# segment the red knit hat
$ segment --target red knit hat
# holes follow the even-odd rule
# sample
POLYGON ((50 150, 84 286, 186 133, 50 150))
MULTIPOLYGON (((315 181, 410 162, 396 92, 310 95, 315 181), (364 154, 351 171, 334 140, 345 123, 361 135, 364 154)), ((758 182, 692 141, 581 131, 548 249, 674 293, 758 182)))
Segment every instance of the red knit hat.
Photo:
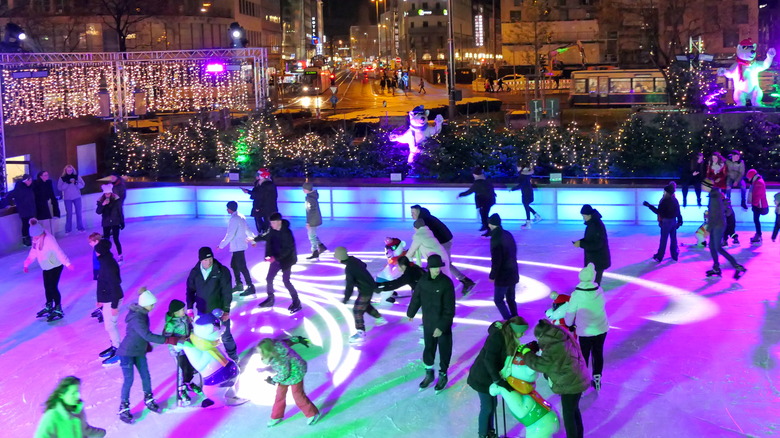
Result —
POLYGON ((553 303, 556 304, 561 304, 567 302, 571 299, 569 295, 560 294, 556 292, 551 292, 550 297, 550 298, 554 300, 553 303))

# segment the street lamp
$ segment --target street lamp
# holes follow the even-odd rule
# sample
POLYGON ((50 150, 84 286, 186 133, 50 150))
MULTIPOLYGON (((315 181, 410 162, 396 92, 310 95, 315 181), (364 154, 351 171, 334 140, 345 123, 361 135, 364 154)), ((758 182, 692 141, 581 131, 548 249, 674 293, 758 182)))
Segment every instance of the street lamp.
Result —
POLYGON ((379 3, 384 0, 371 0, 375 5, 377 21, 377 40, 378 58, 377 60, 378 66, 381 62, 381 22, 379 14, 379 3))

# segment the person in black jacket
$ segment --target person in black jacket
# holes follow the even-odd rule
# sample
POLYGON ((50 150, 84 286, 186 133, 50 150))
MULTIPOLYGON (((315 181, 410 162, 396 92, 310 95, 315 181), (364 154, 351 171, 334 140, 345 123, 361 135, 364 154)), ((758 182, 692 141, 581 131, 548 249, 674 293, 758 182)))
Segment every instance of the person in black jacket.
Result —
POLYGON ((113 237, 113 241, 117 251, 118 258, 118 262, 123 262, 122 246, 119 238, 120 230, 124 228, 124 219, 121 200, 116 193, 112 191, 114 187, 111 183, 101 186, 103 193, 97 201, 96 213, 102 216, 101 224, 103 228, 103 239, 109 239, 113 237))
MULTIPOLYGON (((55 195, 53 183, 50 179, 48 171, 42 171, 37 174, 37 179, 32 183, 32 188, 35 194, 36 212, 36 217, 39 221, 47 221, 55 217, 60 218, 60 214, 59 203, 55 195), (49 205, 49 204, 51 204, 51 211, 49 205)), ((52 226, 49 224, 44 226, 53 234, 52 226)))
POLYGON ((501 217, 497 214, 492 214, 488 222, 491 232, 490 248, 491 258, 491 270, 488 278, 494 283, 494 303, 504 319, 518 315, 515 297, 516 286, 519 280, 516 243, 511 233, 503 229, 501 225, 501 217))
POLYGON ((589 204, 585 204, 581 209, 581 214, 585 222, 586 228, 585 233, 583 238, 572 242, 574 246, 584 249, 584 267, 590 263, 594 264, 596 271, 595 283, 601 285, 602 276, 604 271, 611 266, 611 259, 606 229, 601 219, 601 214, 589 204))
POLYGON ((374 278, 368 271, 365 263, 353 256, 349 256, 345 247, 341 246, 334 249, 334 258, 345 265, 345 278, 346 282, 345 291, 343 302, 345 305, 349 301, 354 291, 356 285, 358 289, 358 295, 353 308, 353 313, 357 332, 349 339, 349 343, 359 343, 363 341, 365 337, 365 329, 364 314, 368 313, 375 318, 375 326, 380 326, 388 323, 372 305, 370 301, 373 294, 376 289, 376 284, 374 278))
POLYGON ((117 350, 123 374, 123 382, 121 390, 121 399, 119 411, 120 419, 127 423, 133 423, 133 417, 130 412, 129 397, 134 378, 134 367, 137 369, 141 378, 145 404, 151 411, 160 413, 161 409, 153 397, 151 380, 146 355, 151 349, 150 343, 175 345, 182 339, 177 337, 165 337, 161 335, 151 333, 149 326, 149 313, 155 306, 157 298, 143 286, 139 292, 138 303, 131 304, 126 320, 126 333, 117 350))
POLYGON ((419 205, 414 205, 410 207, 412 220, 422 219, 425 224, 431 230, 435 237, 444 248, 449 256, 450 264, 449 268, 452 275, 462 283, 462 293, 464 296, 469 294, 475 286, 477 284, 461 272, 452 262, 452 243, 453 235, 447 226, 440 220, 431 214, 429 210, 419 205))
POLYGON ((214 258, 211 248, 202 246, 199 250, 199 261, 191 270, 187 279, 186 292, 187 314, 194 320, 193 304, 199 314, 210 313, 216 309, 221 309, 223 313, 221 317, 222 326, 225 328, 221 338, 227 354, 233 360, 238 363, 237 347, 231 332, 230 307, 232 300, 232 281, 230 270, 214 258))
POLYGON ((268 231, 270 223, 270 217, 272 213, 278 212, 277 201, 277 190, 275 185, 271 179, 271 175, 268 169, 262 168, 257 171, 255 184, 251 191, 243 188, 242 189, 245 193, 250 194, 250 197, 253 201, 253 206, 251 216, 254 217, 258 234, 262 235, 268 231))
MULTIPOLYGON (((414 290, 418 282, 423 276, 425 272, 422 268, 413 263, 405 256, 400 256, 397 261, 399 269, 402 271, 402 275, 396 279, 376 284, 379 291, 389 291, 396 290, 406 285, 410 286, 414 290)), ((392 297, 387 301, 391 300, 395 301, 392 297)))
POLYGON ((676 231, 683 223, 683 219, 681 213, 679 204, 674 194, 676 186, 675 182, 670 182, 664 189, 664 194, 657 208, 646 201, 642 203, 656 214, 661 232, 658 251, 651 258, 660 263, 663 259, 666 249, 667 241, 671 238, 670 247, 670 252, 671 256, 674 261, 678 261, 678 249, 676 231))
POLYGON ((488 226, 488 217, 490 209, 496 202, 496 195, 492 184, 486 180, 482 167, 478 166, 473 169, 473 174, 474 182, 468 190, 460 193, 457 198, 467 196, 473 193, 475 194, 475 205, 479 212, 482 226, 479 231, 484 231, 483 237, 488 237, 490 234, 488 226))
POLYGON ((116 353, 120 343, 120 339, 117 326, 118 322, 119 306, 123 297, 123 291, 121 285, 120 268, 111 251, 111 242, 102 238, 95 246, 95 251, 98 255, 99 268, 97 279, 97 306, 101 311, 105 329, 109 336, 111 344, 109 348, 99 353, 99 357, 104 357, 103 364, 107 365, 117 362, 119 358, 116 353), (110 305, 110 309, 105 305, 110 305))
POLYGON ((526 320, 519 316, 515 316, 506 321, 497 321, 489 326, 487 339, 470 369, 467 381, 468 385, 478 393, 480 400, 480 410, 478 420, 478 430, 480 438, 496 437, 494 420, 496 408, 497 398, 490 395, 489 387, 494 384, 504 387, 511 391, 513 390, 501 374, 506 358, 514 355, 520 345, 519 340, 528 328, 526 320))
POLYGON ((22 223, 21 232, 24 246, 31 246, 32 242, 29 232, 30 225, 29 221, 36 216, 36 204, 35 193, 31 186, 33 181, 32 176, 28 174, 24 174, 19 181, 16 182, 14 189, 10 192, 8 197, 13 200, 22 223))
POLYGON ((702 152, 696 152, 691 157, 683 166, 681 181, 682 189, 683 208, 687 206, 687 201, 688 187, 693 185, 695 192, 698 206, 701 207, 701 185, 705 172, 704 156, 702 152))
POLYGON ((271 228, 268 233, 262 234, 255 237, 254 242, 266 240, 266 250, 265 257, 270 263, 266 279, 267 291, 267 298, 257 307, 273 307, 275 301, 273 280, 281 269, 283 282, 291 296, 292 302, 288 309, 291 314, 300 311, 302 307, 297 291, 290 280, 293 265, 297 263, 297 252, 294 237, 288 220, 284 219, 280 213, 275 212, 269 216, 271 228))
POLYGON ((724 196, 717 187, 714 187, 711 179, 707 178, 702 183, 702 187, 704 191, 709 193, 708 214, 708 219, 707 226, 709 233, 709 243, 710 251, 713 262, 713 268, 705 273, 707 277, 714 276, 721 277, 721 271, 719 261, 719 255, 723 255, 730 264, 734 267, 735 271, 734 278, 738 279, 746 272, 746 268, 738 263, 735 258, 726 251, 722 246, 722 242, 725 226, 726 228, 726 216, 724 204, 724 196))
POLYGON ((443 390, 448 382, 447 373, 452 353, 452 327, 455 310, 455 295, 452 280, 441 272, 444 263, 438 254, 434 254, 428 257, 428 273, 424 274, 417 283, 407 311, 407 317, 412 321, 418 310, 422 307, 424 346, 423 357, 426 373, 424 380, 419 384, 420 389, 425 389, 434 381, 433 367, 437 346, 440 354, 440 370, 435 390, 439 391, 443 390))

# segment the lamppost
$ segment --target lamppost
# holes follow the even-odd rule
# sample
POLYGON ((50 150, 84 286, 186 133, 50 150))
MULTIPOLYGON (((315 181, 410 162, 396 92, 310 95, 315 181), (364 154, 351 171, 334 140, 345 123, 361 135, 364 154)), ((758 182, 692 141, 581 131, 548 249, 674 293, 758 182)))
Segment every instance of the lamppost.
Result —
POLYGON ((375 5, 377 21, 377 44, 378 54, 377 63, 379 64, 381 61, 381 22, 379 12, 379 3, 384 0, 371 0, 375 5))
POLYGON ((448 30, 448 66, 447 70, 448 74, 448 94, 449 100, 448 111, 449 121, 453 122, 456 115, 456 104, 455 87, 454 83, 455 79, 455 61, 454 38, 453 9, 452 0, 447 0, 448 30))

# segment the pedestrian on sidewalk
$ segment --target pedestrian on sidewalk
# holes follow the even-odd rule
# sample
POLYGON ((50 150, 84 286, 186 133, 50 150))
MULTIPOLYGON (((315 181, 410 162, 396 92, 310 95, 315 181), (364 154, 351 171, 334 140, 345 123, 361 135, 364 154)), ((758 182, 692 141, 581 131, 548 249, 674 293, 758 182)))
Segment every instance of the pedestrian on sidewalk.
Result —
POLYGON ((418 93, 421 94, 427 94, 426 90, 425 89, 425 82, 423 78, 421 77, 420 76, 419 85, 419 89, 418 93))
POLYGON ((447 226, 439 219, 431 214, 428 209, 417 204, 410 207, 412 220, 422 219, 424 223, 433 233, 435 237, 445 250, 450 262, 450 271, 454 277, 458 279, 462 284, 462 295, 467 296, 477 284, 460 271, 452 262, 452 257, 453 235, 447 226))
POLYGON ((600 285, 604 271, 611 266, 611 258, 606 229, 601 219, 601 214, 589 204, 585 204, 581 209, 581 214, 585 223, 586 227, 585 233, 583 238, 572 242, 574 246, 584 249, 584 267, 589 263, 594 263, 596 273, 595 282, 600 285))
POLYGON ((467 196, 473 193, 475 196, 475 205, 479 213, 482 226, 479 231, 484 232, 482 236, 487 238, 490 234, 488 226, 488 218, 490 209, 496 202, 496 194, 492 184, 486 180, 482 166, 477 166, 471 171, 474 181, 470 188, 466 191, 459 193, 458 198, 467 196))
POLYGON ((371 298, 377 287, 374 278, 368 271, 365 263, 353 256, 348 255, 346 247, 341 246, 334 249, 334 258, 345 265, 345 280, 346 282, 343 303, 347 304, 354 292, 354 288, 358 287, 358 295, 353 308, 353 312, 355 323, 356 333, 350 337, 349 342, 354 344, 362 342, 365 338, 365 330, 364 314, 367 313, 375 318, 375 327, 381 326, 387 323, 380 313, 371 304, 371 298))
POLYGON ((494 303, 505 320, 518 315, 515 293, 519 278, 517 259, 517 249, 515 240, 510 231, 502 229, 500 216, 495 213, 489 217, 490 237, 491 270, 488 277, 494 284, 494 303))
POLYGON ((327 247, 318 239, 317 231, 323 222, 318 200, 319 196, 318 191, 314 189, 313 183, 309 182, 305 182, 302 187, 306 197, 305 201, 307 234, 311 245, 312 254, 306 260, 317 260, 320 254, 327 251, 327 247))
POLYGON ((275 302, 274 289, 274 280, 279 271, 282 271, 283 282, 291 296, 292 302, 288 309, 291 314, 298 312, 302 309, 301 303, 296 289, 290 279, 293 265, 297 263, 297 252, 294 237, 288 220, 284 219, 280 213, 276 212, 270 215, 270 229, 268 233, 256 237, 255 242, 262 240, 266 241, 265 259, 270 263, 266 277, 267 297, 258 307, 273 307, 275 302))
POLYGON ((497 92, 504 91, 504 87, 503 78, 499 78, 497 82, 497 92))
POLYGON ((85 231, 82 216, 82 196, 81 191, 85 186, 84 180, 77 174, 76 169, 68 163, 63 170, 61 177, 57 183, 58 190, 62 193, 62 197, 65 205, 66 213, 66 220, 65 231, 66 235, 73 231, 73 224, 72 217, 75 209, 77 230, 81 232, 85 231))
POLYGON ((47 322, 56 321, 63 318, 64 314, 61 305, 61 296, 58 286, 64 264, 71 272, 74 268, 69 259, 62 250, 53 235, 46 232, 37 219, 31 218, 29 232, 32 239, 32 244, 28 255, 23 264, 24 273, 29 273, 29 267, 33 260, 37 261, 42 270, 44 288, 45 292, 46 303, 43 309, 37 313, 36 318, 47 317, 47 322))
POLYGON ((652 212, 656 214, 661 233, 658 250, 651 258, 659 263, 663 260, 666 250, 667 242, 670 241, 670 255, 674 261, 678 261, 678 249, 676 231, 683 223, 680 207, 674 194, 676 185, 673 181, 663 188, 663 196, 659 203, 657 208, 644 200, 643 205, 649 208, 652 212))
POLYGON ((756 233, 750 240, 751 243, 762 243, 762 233, 760 220, 760 216, 768 214, 769 208, 766 192, 766 185, 761 175, 754 169, 747 170, 747 178, 750 185, 750 190, 748 196, 748 200, 752 208, 753 218, 756 233))
POLYGON ((735 271, 734 278, 739 279, 747 270, 734 259, 722 246, 722 242, 726 221, 724 203, 724 196, 718 188, 714 186, 713 182, 709 177, 703 181, 702 186, 703 190, 709 193, 708 216, 708 224, 710 253, 713 261, 713 268, 705 273, 707 277, 714 276, 720 277, 722 275, 719 262, 719 255, 723 255, 730 264, 734 267, 735 271))
POLYGON ((259 235, 266 233, 269 227, 269 218, 271 214, 278 211, 277 202, 277 189, 271 178, 271 173, 267 168, 262 168, 257 171, 255 183, 251 191, 242 187, 243 192, 249 194, 253 202, 253 206, 251 215, 255 220, 255 224, 259 235))
POLYGON ((529 205, 534 202, 533 185, 531 179, 535 169, 529 160, 522 160, 517 162, 518 180, 518 185, 511 189, 511 191, 521 190, 521 199, 526 215, 526 223, 520 227, 524 229, 531 229, 531 214, 534 214, 533 222, 535 223, 541 221, 542 217, 529 205))
POLYGON ((248 268, 246 262, 245 252, 248 247, 248 240, 254 239, 254 235, 249 229, 245 217, 237 211, 239 204, 235 201, 229 201, 226 206, 226 210, 230 217, 226 234, 218 246, 220 250, 229 245, 231 254, 231 266, 235 279, 236 286, 231 291, 236 292, 242 291, 241 296, 249 296, 255 294, 255 288, 248 268), (242 280, 242 274, 246 283, 247 287, 245 292, 242 280))

